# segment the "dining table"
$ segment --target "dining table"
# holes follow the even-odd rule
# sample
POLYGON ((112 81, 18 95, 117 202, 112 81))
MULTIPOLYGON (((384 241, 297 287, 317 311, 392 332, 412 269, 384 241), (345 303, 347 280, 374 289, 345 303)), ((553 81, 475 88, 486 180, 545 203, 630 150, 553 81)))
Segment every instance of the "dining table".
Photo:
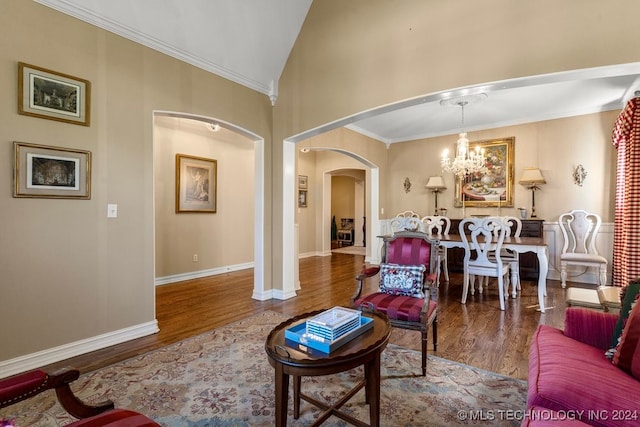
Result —
MULTIPOLYGON (((531 252, 536 254, 539 264, 538 289, 538 300, 539 310, 543 313, 545 312, 546 282, 549 265, 549 255, 548 246, 543 237, 520 237, 506 236, 504 240, 502 247, 518 253, 524 253, 531 252)), ((460 235, 456 234, 432 234, 428 237, 433 240, 438 240, 441 246, 447 248, 465 248, 460 235)))

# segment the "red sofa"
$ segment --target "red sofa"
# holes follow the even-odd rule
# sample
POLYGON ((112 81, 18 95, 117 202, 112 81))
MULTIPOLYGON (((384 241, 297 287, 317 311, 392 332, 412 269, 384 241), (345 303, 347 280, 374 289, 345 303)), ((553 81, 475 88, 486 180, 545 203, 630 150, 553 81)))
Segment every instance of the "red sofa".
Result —
POLYGON ((578 421, 592 426, 640 426, 640 381, 616 366, 605 356, 605 352, 611 345, 618 315, 581 308, 569 307, 566 312, 564 331, 545 325, 540 325, 533 338, 530 350, 527 408, 529 416, 523 422, 522 426, 579 425, 578 421))

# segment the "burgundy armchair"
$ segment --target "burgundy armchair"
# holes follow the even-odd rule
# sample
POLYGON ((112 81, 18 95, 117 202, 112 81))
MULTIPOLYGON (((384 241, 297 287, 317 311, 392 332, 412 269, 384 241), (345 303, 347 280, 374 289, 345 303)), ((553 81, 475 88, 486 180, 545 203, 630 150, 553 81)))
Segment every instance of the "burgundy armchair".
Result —
POLYGON ((0 409, 32 397, 46 390, 54 389, 61 406, 71 415, 79 420, 67 425, 74 427, 96 427, 105 426, 116 427, 120 426, 127 427, 150 427, 161 426, 149 418, 134 411, 123 409, 114 409, 114 403, 108 400, 93 406, 84 403, 74 395, 69 384, 79 378, 79 371, 72 369, 65 369, 52 373, 48 373, 42 370, 33 370, 0 380, 0 409))
POLYGON ((421 331, 422 375, 426 376, 428 331, 431 325, 433 330, 433 346, 435 351, 437 347, 437 312, 439 279, 437 272, 439 243, 435 240, 430 240, 428 235, 422 232, 402 231, 383 238, 382 263, 378 266, 364 266, 361 272, 356 276, 357 288, 350 302, 352 307, 364 310, 376 310, 386 314, 392 326, 404 329, 421 331), (380 286, 377 292, 362 296, 364 280, 380 274, 380 286), (407 276, 415 287, 409 291, 404 285, 407 276), (421 275, 421 280, 417 280, 417 275, 421 275), (421 267, 423 271, 419 273, 421 267))

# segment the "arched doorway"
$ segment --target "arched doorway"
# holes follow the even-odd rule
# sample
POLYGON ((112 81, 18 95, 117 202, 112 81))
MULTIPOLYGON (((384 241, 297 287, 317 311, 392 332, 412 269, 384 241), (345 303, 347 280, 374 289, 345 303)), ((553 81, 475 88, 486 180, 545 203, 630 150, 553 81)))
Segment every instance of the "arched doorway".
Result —
MULTIPOLYGON (((156 157, 157 144, 160 138, 160 130, 155 127, 156 120, 186 120, 197 124, 202 127, 217 125, 221 127, 231 135, 248 141, 253 153, 253 161, 251 167, 253 177, 252 194, 244 195, 240 194, 236 197, 253 197, 253 207, 252 212, 245 212, 248 221, 252 221, 253 239, 253 260, 247 263, 237 265, 237 269, 254 267, 254 289, 252 299, 265 300, 272 298, 271 291, 265 291, 264 244, 265 221, 264 204, 264 140, 256 134, 235 125, 213 118, 178 112, 162 111, 154 111, 154 170, 160 166, 156 157)), ((162 249, 158 247, 157 213, 158 208, 154 202, 154 246, 156 250, 155 259, 159 256, 157 252, 162 249)), ((154 178, 154 189, 159 185, 164 185, 162 191, 173 197, 174 188, 169 181, 159 184, 154 178)), ((192 278, 189 274, 176 274, 164 279, 164 283, 192 278)), ((216 274, 216 269, 206 269, 201 271, 196 271, 194 277, 216 274)), ((198 262, 197 254, 186 254, 193 257, 191 262, 198 262)), ((158 271, 156 271, 156 284, 162 284, 163 280, 158 280, 158 271)), ((169 180, 175 175, 167 170, 166 174, 170 175, 169 180)), ((230 271, 228 267, 222 267, 221 270, 230 271)), ((164 211, 168 210, 167 202, 165 202, 164 211)), ((219 163, 218 168, 226 167, 219 163)), ((224 209, 223 205, 218 209, 224 209)))

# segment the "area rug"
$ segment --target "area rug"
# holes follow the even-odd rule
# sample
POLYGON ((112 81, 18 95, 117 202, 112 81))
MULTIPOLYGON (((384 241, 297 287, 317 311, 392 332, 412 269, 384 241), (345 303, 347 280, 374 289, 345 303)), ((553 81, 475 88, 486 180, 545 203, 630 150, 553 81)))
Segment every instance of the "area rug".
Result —
MULTIPOLYGON (((265 339, 272 328, 287 318, 281 314, 268 311, 126 361, 84 375, 74 383, 73 389, 83 400, 94 403, 109 398, 120 408, 130 408, 148 415, 162 425, 171 427, 242 426, 273 426, 275 421, 274 370, 268 362, 264 347, 265 339)), ((420 353, 390 344, 383 352, 381 392, 381 426, 455 426, 460 425, 519 426, 526 403, 526 382, 510 378, 429 355, 427 377, 419 376, 420 353)), ((0 418, 15 418, 16 426, 60 426, 73 421, 57 403, 54 392, 49 391, 37 397, 0 411, 0 418)), ((302 390, 316 399, 333 402, 346 393, 362 376, 362 368, 357 368, 337 375, 303 378, 302 390)), ((290 397, 288 426, 309 426, 318 416, 321 411, 303 400, 300 418, 294 421, 290 397)), ((365 422, 369 421, 368 406, 364 402, 364 391, 360 390, 342 409, 365 422)), ((348 424, 333 416, 323 424, 329 426, 343 426, 348 424)))

